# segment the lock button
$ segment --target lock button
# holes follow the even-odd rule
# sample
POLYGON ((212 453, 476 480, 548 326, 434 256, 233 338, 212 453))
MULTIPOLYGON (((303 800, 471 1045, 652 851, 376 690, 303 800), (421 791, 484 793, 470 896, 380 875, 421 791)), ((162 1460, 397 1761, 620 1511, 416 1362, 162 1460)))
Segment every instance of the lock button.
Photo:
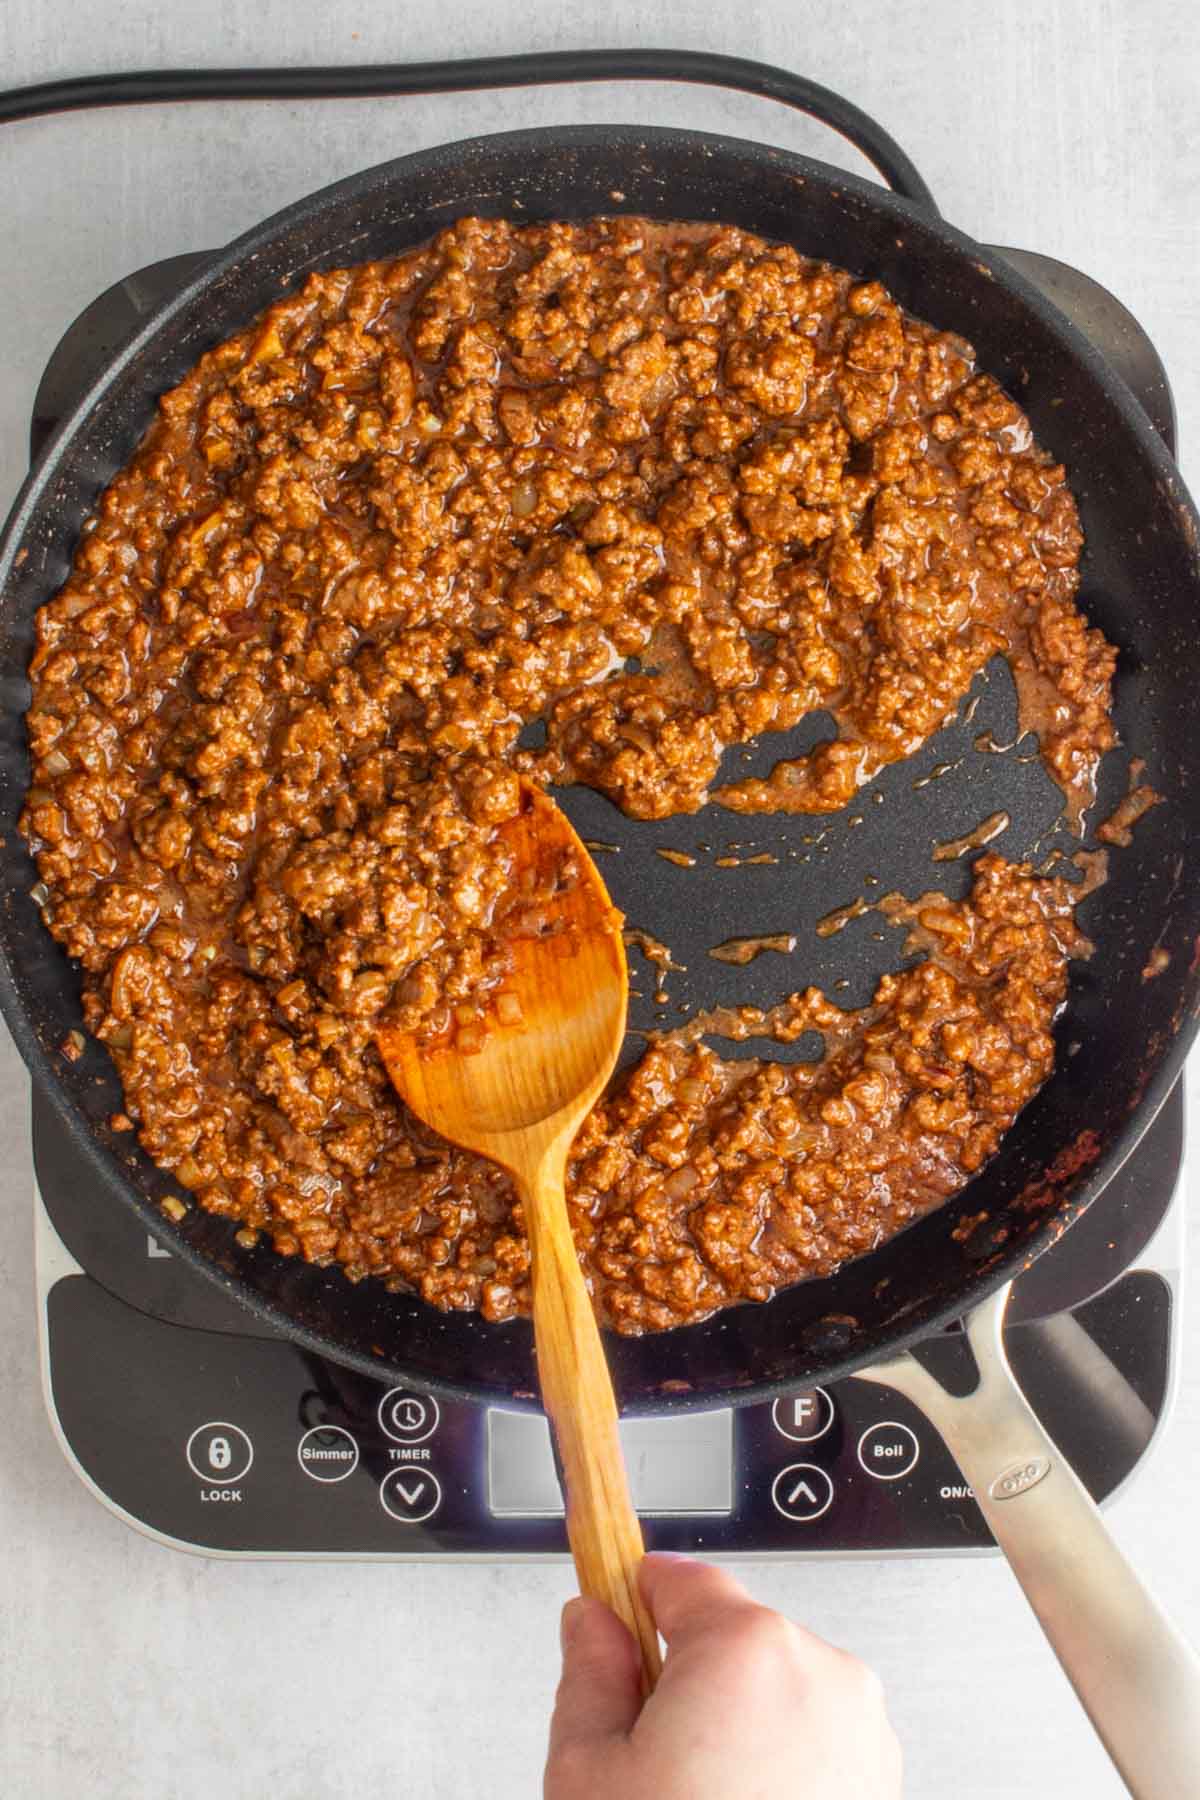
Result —
POLYGON ((253 1448, 250 1438, 240 1427, 227 1422, 210 1422, 197 1428, 188 1439, 185 1453, 188 1464, 194 1475, 207 1484, 222 1485, 239 1481, 248 1473, 253 1461, 253 1448))

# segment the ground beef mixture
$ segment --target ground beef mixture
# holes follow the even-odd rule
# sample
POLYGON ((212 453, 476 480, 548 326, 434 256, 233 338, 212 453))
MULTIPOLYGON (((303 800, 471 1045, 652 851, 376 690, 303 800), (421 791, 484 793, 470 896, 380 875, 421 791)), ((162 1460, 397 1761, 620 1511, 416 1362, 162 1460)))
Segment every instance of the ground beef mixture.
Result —
MULTIPOLYGON (((142 1145, 208 1207, 268 1236, 277 1250, 415 1288, 431 1303, 503 1318, 528 1308, 528 1249, 506 1176, 424 1132, 392 1093, 373 1043, 379 1025, 470 1032, 494 970, 511 890, 498 832, 518 804, 518 777, 594 786, 642 820, 694 811, 711 799, 735 811, 831 812, 947 722, 977 671, 998 651, 1011 663, 1023 711, 1077 821, 1107 747, 1113 650, 1074 605, 1081 535, 1063 471, 1033 444, 1027 421, 960 340, 904 315, 882 288, 731 228, 621 219, 533 227, 467 219, 399 259, 315 275, 163 396, 157 421, 89 519, 69 582, 40 612, 29 724, 34 776, 24 815, 47 925, 82 967, 87 1025, 111 1048, 142 1145), (761 779, 719 784, 722 751, 817 710, 833 714, 838 735, 761 779)), ((968 901, 919 906, 926 961, 882 982, 869 1009, 849 1015, 813 991, 784 1002, 772 1030, 823 1032, 828 1053, 816 1064, 725 1063, 692 1032, 657 1041, 583 1128, 570 1189, 579 1247, 601 1316, 626 1332, 667 1327, 820 1272, 870 1248, 968 1181, 1052 1067, 1051 1025, 1065 994, 1074 889, 985 854, 968 901)))

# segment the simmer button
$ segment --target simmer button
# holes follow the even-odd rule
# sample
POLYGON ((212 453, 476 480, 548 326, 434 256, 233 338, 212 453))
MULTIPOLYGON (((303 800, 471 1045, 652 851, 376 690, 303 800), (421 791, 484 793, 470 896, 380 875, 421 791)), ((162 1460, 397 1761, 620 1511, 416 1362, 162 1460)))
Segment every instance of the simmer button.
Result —
POLYGON ((306 1432, 298 1444, 297 1455, 300 1466, 304 1473, 319 1483, 330 1484, 342 1481, 354 1472, 359 1460, 359 1449, 355 1439, 341 1427, 327 1425, 313 1428, 306 1432))

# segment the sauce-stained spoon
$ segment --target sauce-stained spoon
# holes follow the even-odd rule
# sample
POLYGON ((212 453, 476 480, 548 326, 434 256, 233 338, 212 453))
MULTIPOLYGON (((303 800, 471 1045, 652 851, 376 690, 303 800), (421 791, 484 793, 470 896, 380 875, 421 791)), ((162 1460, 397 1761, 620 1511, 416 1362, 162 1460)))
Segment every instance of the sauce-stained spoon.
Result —
POLYGON ((640 1647, 644 1691, 650 1692, 661 1667, 657 1633, 637 1589, 637 1569, 644 1553, 641 1528, 630 1498, 610 1374, 571 1231, 564 1189, 565 1164, 573 1139, 612 1073, 625 1033, 628 984, 621 920, 588 853, 562 811, 532 784, 522 782, 521 809, 498 833, 512 859, 515 890, 529 894, 530 905, 513 907, 507 944, 510 966, 482 1024, 432 1041, 394 1029, 382 1029, 376 1039, 390 1078, 411 1110, 442 1136, 499 1164, 513 1176, 522 1204, 531 1254, 532 1308, 541 1391, 564 1471, 567 1530, 582 1591, 605 1601, 632 1630, 640 1647))

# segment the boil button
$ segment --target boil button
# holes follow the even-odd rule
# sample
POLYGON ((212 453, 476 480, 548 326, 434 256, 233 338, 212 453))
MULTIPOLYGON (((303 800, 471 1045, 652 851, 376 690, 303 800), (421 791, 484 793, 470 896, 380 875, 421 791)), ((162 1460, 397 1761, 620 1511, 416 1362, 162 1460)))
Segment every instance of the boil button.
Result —
POLYGON ((380 1485, 380 1498, 384 1509, 391 1517, 404 1524, 417 1524, 429 1519, 441 1505, 442 1493, 440 1483, 430 1470, 413 1464, 404 1464, 392 1469, 380 1485))
POLYGON ((882 1480, 898 1480, 911 1473, 919 1459, 920 1446, 915 1434, 907 1425, 887 1420, 870 1427, 861 1435, 858 1446, 858 1458, 863 1469, 874 1478, 882 1480))

